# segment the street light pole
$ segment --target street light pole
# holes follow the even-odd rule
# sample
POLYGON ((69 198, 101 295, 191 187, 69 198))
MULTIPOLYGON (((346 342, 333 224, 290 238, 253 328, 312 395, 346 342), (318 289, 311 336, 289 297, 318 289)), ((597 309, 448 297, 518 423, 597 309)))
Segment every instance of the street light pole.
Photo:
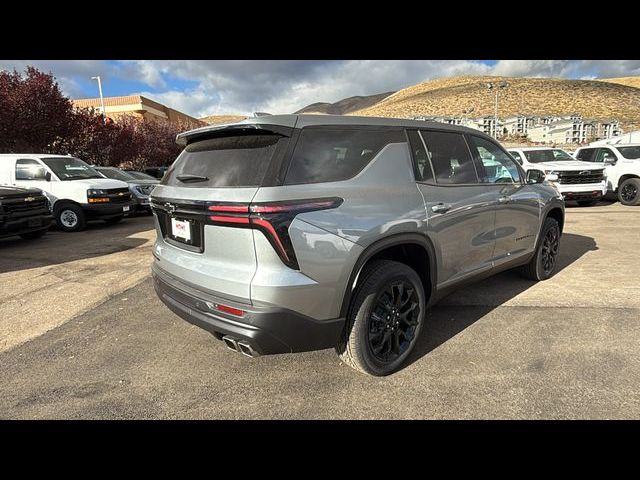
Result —
POLYGON ((102 89, 101 84, 101 80, 100 76, 94 76, 96 77, 92 77, 91 76, 92 80, 97 80, 98 83, 99 93, 101 104, 101 108, 102 112, 103 122, 106 122, 106 115, 104 101, 102 89))
MULTIPOLYGON (((500 90, 506 88, 509 84, 505 81, 500 81, 496 86, 497 88, 495 89, 496 93, 495 102, 494 118, 493 131, 493 136, 496 140, 498 137, 498 122, 499 100, 499 94, 500 90)), ((494 83, 490 82, 485 85, 490 90, 494 88, 494 83)))

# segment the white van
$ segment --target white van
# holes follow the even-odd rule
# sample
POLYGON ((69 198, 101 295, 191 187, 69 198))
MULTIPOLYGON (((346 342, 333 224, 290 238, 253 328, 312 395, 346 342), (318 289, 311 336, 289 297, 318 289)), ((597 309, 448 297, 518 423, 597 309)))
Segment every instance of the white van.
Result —
POLYGON ((131 211, 132 201, 128 186, 125 182, 105 178, 82 160, 70 156, 43 154, 0 154, 0 184, 24 187, 40 188, 49 199, 55 220, 60 228, 65 231, 79 231, 85 227, 88 220, 99 219, 115 224, 131 211))

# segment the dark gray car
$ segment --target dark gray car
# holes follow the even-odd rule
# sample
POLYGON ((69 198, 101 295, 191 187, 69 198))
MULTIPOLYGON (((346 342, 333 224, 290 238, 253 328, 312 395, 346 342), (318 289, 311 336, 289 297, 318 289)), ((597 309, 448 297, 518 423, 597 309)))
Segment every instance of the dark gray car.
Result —
POLYGON ((529 278, 542 281, 554 273, 564 218, 563 196, 535 169, 526 174, 495 140, 475 130, 435 123, 397 119, 318 115, 286 115, 251 118, 236 124, 206 127, 180 134, 177 141, 186 147, 150 196, 157 232, 153 273, 157 294, 168 307, 183 318, 213 333, 233 350, 251 356, 335 347, 345 363, 372 375, 386 375, 398 369, 410 353, 428 317, 428 308, 440 298, 465 283, 517 266, 529 278))
POLYGON ((101 167, 95 166, 94 169, 107 178, 119 180, 126 182, 129 186, 131 196, 135 203, 135 211, 138 213, 142 211, 150 212, 150 207, 149 196, 154 187, 159 184, 159 180, 152 178, 144 179, 122 170, 115 167, 101 167))

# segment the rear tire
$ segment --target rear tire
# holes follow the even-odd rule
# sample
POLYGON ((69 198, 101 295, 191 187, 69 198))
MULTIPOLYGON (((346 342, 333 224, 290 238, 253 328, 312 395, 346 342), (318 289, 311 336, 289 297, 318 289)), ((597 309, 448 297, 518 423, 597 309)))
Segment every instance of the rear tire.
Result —
POLYGON ((636 178, 628 178, 623 182, 619 185, 618 192, 618 199, 621 204, 629 206, 635 206, 640 205, 640 179, 636 178))
POLYGON ((422 283, 417 273, 405 264, 387 260, 373 261, 360 273, 361 277, 350 306, 345 331, 336 351, 344 363, 363 373, 376 376, 388 375, 398 370, 412 351, 420 332, 425 316, 426 300, 422 283))
POLYGON ((82 231, 86 226, 86 218, 84 212, 79 206, 72 204, 68 204, 57 207, 55 210, 55 217, 57 225, 61 230, 69 232, 82 231))
POLYGON ((536 281, 540 281, 545 280, 551 277, 555 271, 559 249, 560 231, 558 222, 552 218, 546 218, 541 230, 536 251, 529 263, 520 268, 520 273, 526 278, 536 281))
POLYGON ((122 220, 123 220, 124 216, 116 216, 118 217, 113 217, 105 219, 104 220, 105 223, 109 225, 117 224, 118 223, 122 220))
POLYGON ((28 240, 33 240, 38 239, 42 237, 47 233, 48 229, 42 229, 44 230, 40 230, 32 232, 25 233, 20 235, 21 238, 28 240))

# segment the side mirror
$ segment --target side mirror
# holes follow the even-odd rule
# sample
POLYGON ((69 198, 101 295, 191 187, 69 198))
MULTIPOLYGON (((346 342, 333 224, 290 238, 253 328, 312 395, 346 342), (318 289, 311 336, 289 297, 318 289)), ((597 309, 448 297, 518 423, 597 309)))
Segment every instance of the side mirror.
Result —
POLYGON ((532 170, 528 170, 526 174, 526 183, 529 184, 533 184, 542 183, 545 179, 545 175, 543 171, 534 169, 532 170))
POLYGON ((47 182, 51 181, 51 179, 52 177, 50 172, 46 172, 44 177, 47 182))
POLYGON ((614 165, 618 162, 617 161, 615 158, 607 157, 604 160, 604 164, 607 165, 614 165))

